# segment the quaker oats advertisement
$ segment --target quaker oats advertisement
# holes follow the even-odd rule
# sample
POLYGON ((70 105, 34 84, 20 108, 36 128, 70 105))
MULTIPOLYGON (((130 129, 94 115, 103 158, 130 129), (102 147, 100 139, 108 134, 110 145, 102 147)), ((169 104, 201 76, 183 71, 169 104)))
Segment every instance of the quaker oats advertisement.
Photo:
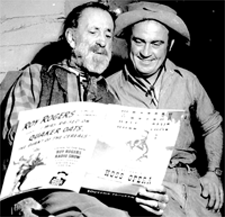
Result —
POLYGON ((79 104, 63 104, 32 110, 21 112, 19 116, 19 124, 9 167, 4 182, 1 194, 2 197, 19 193, 27 190, 41 188, 58 188, 72 189, 78 192, 86 169, 85 168, 95 145, 96 138, 98 130, 96 126, 97 123, 101 125, 101 118, 100 114, 101 110, 97 108, 98 105, 79 104))
POLYGON ((67 189, 77 192, 82 188, 88 189, 87 193, 98 193, 102 191, 106 191, 115 195, 120 193, 134 195, 140 185, 154 185, 162 183, 178 134, 184 111, 180 110, 152 110, 113 105, 106 105, 88 102, 76 102, 72 103, 61 104, 22 112, 19 115, 19 124, 13 148, 10 162, 3 185, 1 195, 1 199, 28 191, 40 189, 57 188, 67 189))

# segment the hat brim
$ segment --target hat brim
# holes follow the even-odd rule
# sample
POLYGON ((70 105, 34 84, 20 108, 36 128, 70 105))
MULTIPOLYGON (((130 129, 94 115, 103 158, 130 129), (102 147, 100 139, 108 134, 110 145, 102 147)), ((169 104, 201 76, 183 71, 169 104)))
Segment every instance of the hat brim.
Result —
POLYGON ((191 43, 190 42, 190 35, 187 27, 181 18, 176 15, 176 14, 168 12, 162 11, 164 12, 159 12, 143 10, 132 10, 134 11, 129 11, 122 14, 116 19, 116 28, 115 33, 116 37, 120 38, 124 38, 124 30, 128 27, 134 24, 144 20, 151 19, 156 20, 169 27, 182 36, 187 40, 187 44, 191 43))

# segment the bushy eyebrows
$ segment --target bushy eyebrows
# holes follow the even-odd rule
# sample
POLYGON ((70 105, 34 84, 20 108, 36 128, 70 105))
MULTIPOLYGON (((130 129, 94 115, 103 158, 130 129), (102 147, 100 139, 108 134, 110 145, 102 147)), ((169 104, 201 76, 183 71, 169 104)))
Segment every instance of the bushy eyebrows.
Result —
MULTIPOLYGON (((98 30, 96 31, 100 30, 100 28, 96 26, 93 26, 89 27, 90 32, 92 30, 98 30)), ((112 33, 113 31, 113 29, 108 28, 104 30, 107 32, 108 32, 112 33)))

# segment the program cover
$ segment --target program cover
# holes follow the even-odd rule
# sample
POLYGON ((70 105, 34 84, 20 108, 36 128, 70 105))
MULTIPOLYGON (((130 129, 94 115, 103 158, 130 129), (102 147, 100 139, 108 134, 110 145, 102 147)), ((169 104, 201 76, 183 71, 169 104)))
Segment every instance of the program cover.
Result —
POLYGON ((116 105, 109 105, 87 102, 75 102, 62 104, 21 112, 19 116, 19 124, 14 143, 10 162, 3 185, 1 195, 1 199, 37 189, 46 189, 57 188, 66 189, 78 192, 82 189, 86 189, 86 193, 93 194, 99 194, 103 193, 111 195, 135 195, 139 187, 145 185, 154 185, 161 184, 163 179, 179 132, 180 124, 184 111, 180 110, 160 110, 135 108, 116 105))
POLYGON ((84 103, 67 103, 21 112, 19 115, 19 124, 14 143, 11 157, 8 169, 4 181, 1 193, 1 197, 11 196, 20 193, 33 189, 46 188, 60 188, 69 189, 75 191, 79 191, 87 165, 96 143, 98 129, 97 124, 101 125, 103 114, 101 110, 103 108, 100 104, 84 103))

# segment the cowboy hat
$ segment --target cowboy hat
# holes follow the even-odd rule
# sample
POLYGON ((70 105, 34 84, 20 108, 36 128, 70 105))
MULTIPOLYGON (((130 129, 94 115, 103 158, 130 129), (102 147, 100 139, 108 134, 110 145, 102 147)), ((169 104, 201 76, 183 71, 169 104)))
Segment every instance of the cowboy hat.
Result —
POLYGON ((115 33, 116 37, 121 38, 125 37, 124 36, 124 30, 128 27, 134 25, 134 24, 144 20, 151 19, 158 21, 178 33, 182 36, 187 40, 187 44, 189 45, 190 41, 190 35, 187 27, 183 20, 179 17, 177 15, 176 11, 169 7, 165 5, 160 4, 151 2, 146 2, 142 1, 144 2, 138 2, 132 3, 128 5, 128 10, 117 17, 116 22, 116 28, 115 33))

